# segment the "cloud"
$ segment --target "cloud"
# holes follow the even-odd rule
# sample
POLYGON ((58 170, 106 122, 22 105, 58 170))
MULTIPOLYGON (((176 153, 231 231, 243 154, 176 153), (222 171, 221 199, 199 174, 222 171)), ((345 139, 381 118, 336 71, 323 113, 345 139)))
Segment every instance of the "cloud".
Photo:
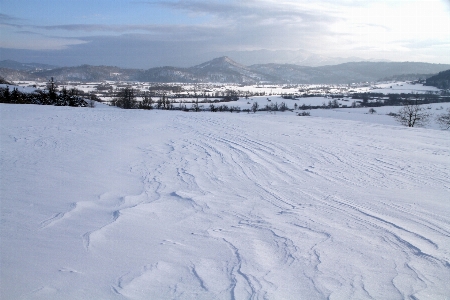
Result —
POLYGON ((450 0, 442 0, 442 2, 446 5, 448 10, 450 11, 450 0))
POLYGON ((180 40, 190 39, 193 37, 207 37, 212 30, 219 28, 218 26, 200 25, 117 25, 95 24, 69 24, 67 25, 39 26, 35 27, 43 30, 56 31, 56 30, 63 31, 68 31, 82 33, 105 33, 118 35, 126 33, 133 34, 140 33, 147 34, 147 38, 156 37, 160 40, 165 40, 169 39, 176 40, 180 40))
POLYGON ((51 36, 37 31, 38 26, 25 25, 30 21, 5 14, 0 14, 0 26, 2 39, 0 39, 0 47, 5 48, 15 49, 44 50, 62 50, 74 45, 83 44, 87 42, 77 38, 75 38, 56 36, 51 36))
POLYGON ((2 33, 2 37, 3 37, 0 41, 0 47, 3 48, 17 49, 40 50, 61 50, 69 48, 70 46, 84 44, 87 42, 81 39, 74 38, 70 38, 54 36, 43 35, 43 34, 31 31, 22 30, 13 32, 7 31, 2 33))
POLYGON ((24 27, 23 25, 17 24, 15 23, 22 20, 21 19, 5 14, 0 13, 0 28, 15 28, 20 29, 24 27))
POLYGON ((328 56, 376 58, 404 57, 405 53, 411 54, 413 49, 428 53, 429 58, 442 54, 442 46, 450 42, 447 30, 449 23, 442 10, 444 0, 430 0, 425 4, 418 0, 403 1, 395 0, 366 1, 358 0, 344 0, 340 1, 322 0, 312 2, 288 0, 172 0, 134 1, 134 5, 140 5, 139 10, 161 13, 161 18, 137 18, 127 15, 117 23, 106 23, 106 17, 101 24, 73 23, 22 25, 22 20, 0 13, 0 22, 3 26, 1 46, 5 48, 26 49, 56 49, 69 60, 95 64, 99 62, 124 66, 159 66, 164 65, 191 66, 208 58, 208 53, 218 54, 235 51, 267 50, 291 50, 304 49, 316 54, 328 56))
POLYGON ((182 11, 195 15, 200 15, 205 14, 215 18, 213 21, 231 21, 245 25, 248 20, 256 21, 257 23, 264 22, 269 19, 271 20, 284 21, 289 20, 298 23, 304 22, 321 23, 331 21, 335 18, 324 10, 319 11, 309 6, 301 5, 295 2, 279 1, 250 0, 244 1, 220 1, 214 0, 210 1, 200 0, 192 1, 159 1, 151 2, 151 4, 182 11))
POLYGON ((0 23, 8 22, 12 22, 20 20, 20 19, 6 14, 0 13, 0 23))
POLYGON ((68 24, 36 27, 42 30, 51 31, 58 31, 79 32, 81 38, 85 38, 82 33, 96 34, 104 34, 108 36, 122 34, 142 34, 145 39, 156 41, 194 41, 203 42, 198 46, 209 50, 264 49, 293 49, 309 47, 322 42, 326 43, 327 33, 332 22, 339 19, 334 16, 307 6, 293 2, 259 1, 252 0, 244 1, 198 1, 170 1, 134 2, 138 4, 145 4, 177 11, 190 15, 194 18, 200 18, 206 15, 201 24, 128 24, 122 25, 100 24, 68 24))
POLYGON ((262 1, 248 1, 161 1, 151 2, 151 5, 159 5, 164 7, 182 11, 192 15, 209 16, 208 26, 215 25, 210 31, 218 37, 214 42, 219 47, 244 49, 260 49, 264 48, 275 49, 287 49, 311 47, 320 39, 325 43, 331 25, 340 18, 325 10, 320 11, 313 7, 305 5, 300 5, 296 2, 262 1))
POLYGON ((200 48, 197 41, 185 41, 181 42, 173 41, 156 41, 148 39, 146 35, 126 34, 117 36, 93 36, 84 38, 85 44, 73 45, 62 50, 38 51, 23 49, 16 49, 4 48, 0 49, 2 56, 19 61, 35 61, 55 65, 65 66, 67 65, 72 66, 84 64, 101 65, 110 65, 123 67, 140 68, 146 68, 162 66, 174 66, 187 67, 202 63, 217 56, 207 54, 209 48, 200 48))

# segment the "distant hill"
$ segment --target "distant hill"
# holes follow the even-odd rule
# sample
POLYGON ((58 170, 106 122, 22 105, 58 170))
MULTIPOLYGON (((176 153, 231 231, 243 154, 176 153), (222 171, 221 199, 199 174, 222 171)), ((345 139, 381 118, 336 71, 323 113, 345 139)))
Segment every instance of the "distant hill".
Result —
POLYGON ((443 71, 438 74, 427 79, 426 80, 426 85, 433 86, 434 86, 441 89, 450 89, 450 70, 445 70, 447 71, 443 71))
POLYGON ((388 76, 381 79, 379 80, 382 81, 415 81, 417 80, 424 81, 428 78, 437 74, 433 73, 434 74, 419 74, 413 73, 411 74, 404 74, 388 76))
MULTIPOLYGON (((225 55, 234 58, 242 64, 247 66, 251 65, 272 63, 270 64, 288 64, 313 67, 331 65, 335 65, 350 62, 373 61, 387 61, 385 60, 369 60, 358 57, 331 57, 313 53, 303 49, 291 50, 273 50, 261 49, 259 50, 233 51, 220 52, 225 55)), ((215 57, 220 56, 211 54, 215 57)))
MULTIPOLYGON (((52 77, 59 81, 105 81, 109 80, 120 81, 173 82, 199 83, 206 82, 250 84, 268 83, 272 84, 346 84, 356 82, 371 82, 386 78, 406 78, 417 79, 424 74, 434 74, 450 69, 450 65, 412 62, 353 62, 334 65, 315 67, 302 66, 294 64, 258 64, 247 66, 242 65, 228 57, 223 56, 189 68, 165 67, 152 68, 147 70, 127 69, 110 66, 98 66, 84 65, 76 67, 68 67, 48 69, 38 69, 28 70, 0 67, 0 76, 9 81, 22 80, 47 80, 52 77)), ((9 63, 11 67, 15 65, 21 67, 20 63, 9 63)))
POLYGON ((4 60, 0 61, 0 68, 6 68, 16 70, 28 71, 45 70, 57 68, 57 66, 44 64, 34 63, 21 63, 16 61, 10 60, 4 60))
POLYGON ((332 66, 318 67, 318 69, 323 70, 330 71, 341 76, 349 73, 353 73, 368 79, 367 81, 376 80, 384 77, 405 74, 413 74, 417 73, 424 74, 432 74, 448 69, 450 65, 413 62, 358 62, 354 63, 346 63, 332 66))
POLYGON ((262 73, 274 75, 280 78, 283 82, 296 83, 328 83, 326 84, 337 83, 368 82, 377 81, 383 78, 409 74, 434 74, 440 71, 447 69, 450 65, 410 62, 353 62, 335 65, 316 67, 307 67, 289 64, 269 64, 253 65, 248 68, 262 73))
POLYGON ((53 77, 60 81, 103 81, 107 80, 130 81, 135 80, 135 74, 140 70, 132 69, 123 69, 118 67, 108 66, 101 66, 81 65, 83 66, 56 68, 56 69, 37 71, 31 74, 37 78, 48 78, 53 77))
POLYGON ((143 71, 137 73, 135 78, 137 81, 148 82, 182 82, 189 83, 198 82, 197 78, 190 72, 186 68, 166 67, 156 67, 158 68, 153 68, 143 71))
POLYGON ((264 74, 238 63, 226 56, 218 58, 190 68, 188 69, 203 81, 216 82, 226 82, 247 83, 251 83, 270 80, 278 80, 270 74, 264 74))
POLYGON ((8 68, 4 68, 0 67, 0 77, 1 77, 8 81, 12 81, 31 80, 35 80, 35 78, 33 74, 28 71, 24 71, 8 68))
POLYGON ((11 84, 11 83, 7 81, 2 77, 0 77, 0 84, 11 84))

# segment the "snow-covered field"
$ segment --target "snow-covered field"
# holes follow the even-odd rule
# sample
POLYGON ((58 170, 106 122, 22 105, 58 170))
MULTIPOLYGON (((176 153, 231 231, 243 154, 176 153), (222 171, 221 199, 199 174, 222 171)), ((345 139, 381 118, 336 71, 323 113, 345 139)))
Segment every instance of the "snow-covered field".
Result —
POLYGON ((442 130, 410 128, 365 122, 315 117, 298 117, 292 114, 236 114, 226 113, 124 110, 100 105, 94 109, 29 105, 2 105, 0 109, 1 119, 0 168, 1 199, 0 252, 0 294, 2 299, 450 299, 450 132, 442 130))

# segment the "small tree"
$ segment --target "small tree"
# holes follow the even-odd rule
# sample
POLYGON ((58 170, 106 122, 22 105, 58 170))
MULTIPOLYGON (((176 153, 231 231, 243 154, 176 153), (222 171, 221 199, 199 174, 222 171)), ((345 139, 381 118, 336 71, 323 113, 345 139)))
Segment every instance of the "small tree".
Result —
POLYGON ((165 106, 164 104, 165 109, 169 110, 173 109, 173 105, 169 98, 169 97, 166 96, 165 99, 165 106))
POLYGON ((370 114, 372 114, 376 113, 376 110, 374 108, 370 108, 369 111, 370 114))
POLYGON ((218 110, 221 112, 229 111, 229 109, 227 105, 222 105, 218 107, 218 110))
POLYGON ((64 85, 61 91, 58 96, 57 95, 56 102, 53 104, 56 106, 68 106, 70 101, 70 97, 68 92, 65 86, 64 85))
POLYGON ((22 95, 18 90, 17 88, 13 88, 13 91, 11 93, 11 103, 20 104, 23 102, 22 99, 22 95))
POLYGON ((2 95, 1 100, 0 102, 3 103, 10 103, 11 101, 11 93, 9 89, 9 86, 6 86, 6 87, 3 91, 2 95))
POLYGON ((163 105, 163 101, 162 98, 158 98, 160 99, 156 101, 156 107, 157 109, 161 109, 163 105))
POLYGON ((150 97, 149 97, 147 93, 144 93, 143 99, 142 100, 139 105, 139 108, 144 109, 148 109, 146 110, 153 109, 153 99, 150 97))
POLYGON ((402 107, 399 111, 397 116, 395 117, 398 122, 402 125, 410 127, 419 126, 424 126, 428 123, 430 115, 425 109, 421 107, 415 102, 414 104, 408 103, 402 107))
POLYGON ((239 106, 233 106, 235 107, 231 106, 230 108, 230 112, 234 111, 238 113, 242 110, 241 109, 239 106))
POLYGON ((87 106, 91 108, 95 108, 96 106, 96 101, 94 99, 90 98, 87 103, 88 103, 87 106))
POLYGON ((192 108, 191 109, 196 112, 199 112, 200 111, 200 107, 198 103, 198 101, 197 101, 192 104, 192 108))
POLYGON ((82 98, 80 94, 81 94, 79 90, 75 88, 73 88, 68 91, 69 97, 69 106, 80 107, 80 106, 84 107, 88 105, 88 103, 82 98))
POLYGON ((288 108, 286 104, 284 103, 286 102, 281 102, 280 107, 279 105, 279 110, 283 112, 286 110, 288 110, 288 108))
POLYGON ((362 100, 363 107, 364 105, 365 107, 368 103, 369 97, 369 94, 368 96, 365 92, 363 96, 362 97, 363 102, 362 100))
POLYGON ((450 129, 450 108, 447 108, 447 112, 442 114, 438 115, 436 119, 437 123, 439 124, 442 129, 446 130, 450 129))
POLYGON ((48 99, 48 103, 44 103, 46 104, 55 105, 55 104, 57 101, 57 94, 56 83, 53 78, 52 76, 51 79, 47 84, 48 94, 49 95, 48 99))
POLYGON ((252 104, 251 111, 254 113, 258 110, 259 106, 258 102, 255 102, 252 104))

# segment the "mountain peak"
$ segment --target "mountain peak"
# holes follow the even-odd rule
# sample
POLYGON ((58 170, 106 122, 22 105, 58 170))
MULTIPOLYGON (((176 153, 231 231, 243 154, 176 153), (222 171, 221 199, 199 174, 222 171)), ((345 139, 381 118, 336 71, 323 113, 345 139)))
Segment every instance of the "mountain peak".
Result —
POLYGON ((231 57, 225 56, 221 56, 223 57, 219 57, 212 60, 213 61, 218 61, 230 63, 237 63, 230 58, 231 57))
POLYGON ((216 58, 191 68, 196 69, 213 68, 216 69, 225 69, 242 68, 246 68, 246 67, 236 62, 227 56, 224 56, 216 58))

